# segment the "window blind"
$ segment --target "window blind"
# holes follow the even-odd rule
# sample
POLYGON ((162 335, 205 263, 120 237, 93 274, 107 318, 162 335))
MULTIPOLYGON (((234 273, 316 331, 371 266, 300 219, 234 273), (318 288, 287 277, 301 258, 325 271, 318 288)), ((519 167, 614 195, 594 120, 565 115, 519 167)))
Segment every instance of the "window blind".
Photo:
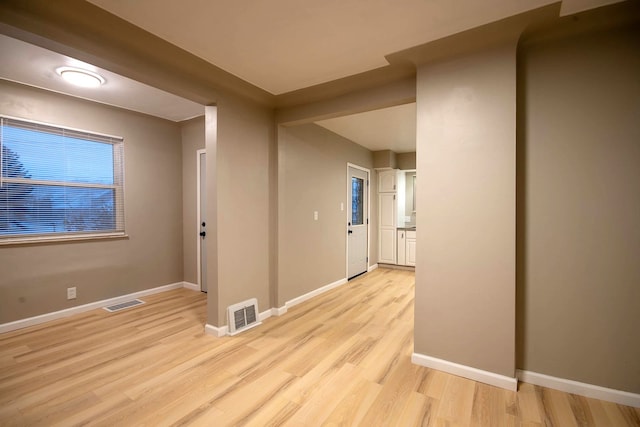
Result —
POLYGON ((0 239, 28 238, 104 234, 124 234, 124 175, 123 138, 6 117, 0 117, 0 239))

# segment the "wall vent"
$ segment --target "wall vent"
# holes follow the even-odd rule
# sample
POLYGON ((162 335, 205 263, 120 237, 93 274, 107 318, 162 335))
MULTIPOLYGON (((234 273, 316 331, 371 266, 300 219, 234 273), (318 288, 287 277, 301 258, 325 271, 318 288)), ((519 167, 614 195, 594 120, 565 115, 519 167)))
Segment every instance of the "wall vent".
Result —
POLYGON ((106 311, 113 312, 115 312, 129 308, 142 304, 144 304, 144 301, 137 299, 133 299, 135 300, 132 300, 117 304, 103 307, 106 311))
POLYGON ((228 307, 228 315, 229 335, 234 335, 243 331, 262 324, 258 320, 259 313, 257 299, 253 298, 233 305, 228 307))

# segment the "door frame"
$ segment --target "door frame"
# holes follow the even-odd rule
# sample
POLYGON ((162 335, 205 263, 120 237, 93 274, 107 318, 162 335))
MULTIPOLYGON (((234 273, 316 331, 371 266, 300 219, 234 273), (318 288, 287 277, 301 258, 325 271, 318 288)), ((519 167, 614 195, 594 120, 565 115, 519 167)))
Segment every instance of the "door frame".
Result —
POLYGON ((200 159, 202 154, 206 154, 206 149, 198 149, 196 152, 196 175, 197 179, 196 192, 197 192, 196 197, 197 202, 196 206, 197 220, 196 224, 197 268, 197 284, 202 292, 202 279, 201 250, 201 238, 200 234, 201 214, 201 192, 202 188, 201 177, 201 166, 200 159))
MULTIPOLYGON (((346 170, 346 178, 347 183, 346 188, 346 197, 347 203, 350 203, 351 182, 349 168, 359 169, 367 174, 367 222, 367 268, 365 272, 370 271, 369 259, 370 255, 370 245, 371 241, 370 236, 370 231, 371 223, 370 225, 371 209, 371 187, 370 183, 371 179, 371 174, 370 169, 348 162, 347 161, 346 170)), ((349 272, 349 251, 348 224, 350 221, 348 204, 345 210, 346 223, 345 221, 345 250, 346 248, 345 257, 345 279, 348 280, 349 272)))

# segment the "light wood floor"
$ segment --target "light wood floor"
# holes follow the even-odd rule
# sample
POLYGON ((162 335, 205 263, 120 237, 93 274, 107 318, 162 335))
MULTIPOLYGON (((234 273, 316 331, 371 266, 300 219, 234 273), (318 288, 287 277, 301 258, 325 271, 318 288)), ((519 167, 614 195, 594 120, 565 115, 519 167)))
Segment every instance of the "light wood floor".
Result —
POLYGON ((414 365, 409 361, 412 350, 414 273, 406 271, 379 269, 341 287, 291 309, 285 316, 267 319, 262 326, 234 337, 216 338, 204 335, 205 295, 182 289, 146 297, 147 304, 114 314, 96 310, 54 322, 0 335, 0 424, 33 426, 76 425, 134 426, 187 425, 218 426, 232 425, 351 426, 471 425, 640 426, 640 410, 525 384, 515 393, 414 365))

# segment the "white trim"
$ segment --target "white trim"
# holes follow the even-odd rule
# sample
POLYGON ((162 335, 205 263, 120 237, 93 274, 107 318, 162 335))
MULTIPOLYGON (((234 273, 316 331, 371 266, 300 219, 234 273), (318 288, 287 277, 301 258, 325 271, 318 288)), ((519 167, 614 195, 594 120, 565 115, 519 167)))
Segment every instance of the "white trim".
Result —
MULTIPOLYGON (((367 176, 367 225, 367 267, 371 256, 370 245, 370 226, 371 228, 370 220, 371 214, 370 205, 371 207, 370 199, 371 193, 370 188, 371 174, 370 169, 365 168, 355 164, 347 162, 347 191, 346 200, 347 200, 346 215, 347 225, 350 221, 349 214, 349 206, 348 208, 350 189, 350 176, 349 169, 350 167, 366 172, 367 176)), ((349 276, 349 244, 348 233, 345 233, 345 245, 346 251, 345 255, 346 263, 345 276, 349 276)))
MULTIPOLYGON (((284 306, 280 307, 275 307, 271 308, 271 316, 281 316, 287 313, 289 308, 299 304, 331 290, 344 284, 348 283, 348 279, 344 278, 336 281, 307 293, 288 301, 286 301, 284 306)), ((377 263, 376 266, 377 269, 377 263)))
MULTIPOLYGON (((55 124, 47 122, 35 121, 35 120, 19 117, 2 114, 0 114, 0 118, 3 118, 16 121, 20 121, 33 124, 56 128, 59 129, 64 129, 76 132, 99 136, 107 138, 111 138, 121 140, 119 141, 124 141, 124 137, 115 135, 108 134, 77 128, 70 127, 65 125, 55 124)), ((18 80, 14 82, 19 83, 18 80)), ((62 93, 61 91, 56 93, 62 93)))
POLYGON ((183 283, 182 281, 183 288, 195 291, 201 291, 200 286, 200 285, 184 281, 183 283))
POLYGON ((102 240, 100 239, 128 239, 129 235, 124 232, 103 233, 101 234, 96 233, 80 234, 53 235, 49 236, 33 237, 34 236, 16 237, 8 238, 0 240, 0 246, 7 245, 23 245, 47 243, 54 243, 58 242, 67 243, 73 241, 102 240))
POLYGON ((261 325, 263 323, 261 322, 257 322, 255 323, 254 323, 241 329, 237 330, 234 332, 229 332, 227 327, 226 335, 230 336, 234 336, 261 325))
POLYGON ((442 371, 494 386, 513 391, 517 391, 517 379, 467 366, 421 354, 417 353, 413 353, 411 359, 414 364, 442 371))
POLYGON ((53 312, 7 323, 0 325, 0 333, 4 333, 62 318, 110 305, 113 305, 141 297, 184 287, 183 282, 178 282, 172 284, 166 285, 116 297, 98 301, 53 312))
POLYGON ((208 324, 205 325, 205 334, 220 338, 226 336, 232 336, 236 335, 236 334, 260 325, 262 324, 261 322, 273 315, 273 309, 269 309, 258 314, 258 322, 236 333, 229 333, 229 329, 227 325, 220 327, 218 327, 208 324))
POLYGON ((378 264, 377 263, 368 267, 368 272, 370 272, 378 268, 378 264))
POLYGON ((329 284, 310 292, 295 298, 285 303, 285 310, 301 303, 335 288, 348 282, 349 281, 345 278, 339 280, 329 284))
POLYGON ((258 321, 261 322, 267 319, 273 315, 272 309, 269 309, 259 313, 258 317, 258 321))
POLYGON ((228 328, 226 325, 221 327, 217 327, 209 324, 205 324, 205 329, 204 327, 205 334, 220 338, 226 336, 228 333, 228 328))
POLYGON ((554 389, 569 393, 602 400, 633 407, 640 408, 640 394, 623 391, 575 381, 567 379, 549 376, 544 374, 521 370, 517 370, 517 377, 523 382, 554 389))
MULTIPOLYGON (((287 301, 283 307, 274 307, 259 313, 258 320, 261 322, 266 319, 273 316, 281 316, 287 313, 288 309, 292 307, 349 282, 346 278, 344 278, 339 280, 288 301, 287 301)), ((218 337, 228 335, 228 326, 218 327, 209 324, 205 325, 205 333, 218 337)))
POLYGON ((282 307, 277 307, 271 308, 272 317, 273 316, 281 316, 287 313, 288 309, 287 309, 286 305, 282 307))
POLYGON ((198 149, 196 152, 196 177, 197 181, 196 190, 196 206, 197 220, 196 224, 197 268, 197 282, 198 290, 202 291, 201 268, 201 241, 199 233, 200 233, 201 215, 201 197, 200 199, 201 191, 201 168, 200 157, 202 154, 206 154, 206 149, 198 149))

